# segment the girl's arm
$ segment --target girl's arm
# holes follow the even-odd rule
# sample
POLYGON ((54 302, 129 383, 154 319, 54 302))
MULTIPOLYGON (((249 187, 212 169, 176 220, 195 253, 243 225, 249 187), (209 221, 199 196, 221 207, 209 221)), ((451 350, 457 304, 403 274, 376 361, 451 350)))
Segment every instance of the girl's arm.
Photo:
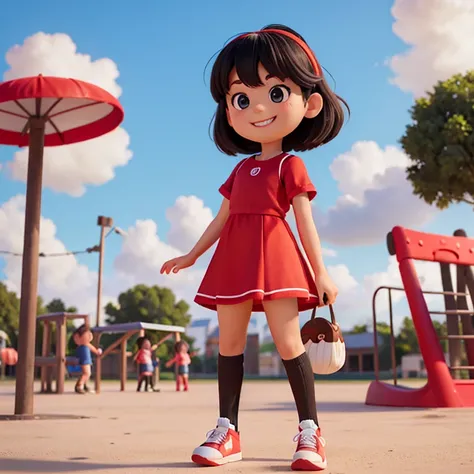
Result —
POLYGON ((158 344, 155 344, 151 346, 151 351, 155 351, 158 347, 158 344))
POLYGON ((319 298, 319 306, 326 304, 333 304, 338 294, 338 290, 329 275, 323 261, 320 239, 313 219, 309 198, 307 193, 301 193, 293 198, 293 206, 299 235, 308 260, 313 271, 319 298), (324 300, 324 294, 327 298, 327 301, 324 300))
POLYGON ((218 213, 216 216, 206 229, 192 250, 188 254, 166 261, 161 268, 160 273, 170 274, 170 272, 176 273, 185 268, 192 266, 200 256, 208 250, 219 238, 229 214, 229 199, 224 198, 218 213))
POLYGON ((292 202, 294 210, 298 232, 302 244, 312 269, 315 275, 320 275, 327 272, 322 257, 322 250, 319 236, 313 219, 311 205, 307 193, 303 193, 294 197, 292 202))
POLYGON ((175 356, 175 357, 169 360, 165 365, 167 368, 174 364, 176 362, 177 358, 177 356, 175 356))
POLYGON ((189 254, 195 261, 203 254, 218 240, 229 215, 229 200, 225 198, 222 201, 220 208, 216 216, 206 229, 189 254))

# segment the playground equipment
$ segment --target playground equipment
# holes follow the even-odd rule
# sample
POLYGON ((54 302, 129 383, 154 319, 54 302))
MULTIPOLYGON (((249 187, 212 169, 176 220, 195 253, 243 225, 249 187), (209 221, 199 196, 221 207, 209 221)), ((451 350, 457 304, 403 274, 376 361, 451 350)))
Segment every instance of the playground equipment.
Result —
POLYGON ((67 320, 83 319, 83 323, 88 324, 89 320, 88 315, 60 312, 41 315, 37 317, 37 321, 43 323, 43 335, 41 356, 35 357, 35 366, 40 367, 41 373, 41 393, 53 393, 52 384, 54 376, 56 382, 55 393, 60 394, 64 393, 64 384, 66 373, 66 365, 72 366, 77 365, 78 361, 75 357, 66 357, 67 335, 67 320), (55 353, 52 352, 52 344, 53 324, 55 327, 55 353))
POLYGON ((373 313, 376 380, 370 384, 366 398, 366 405, 405 407, 474 407, 474 380, 459 380, 459 370, 474 371, 474 336, 473 319, 474 311, 468 309, 465 289, 467 285, 471 299, 474 306, 474 277, 470 266, 474 264, 474 239, 467 239, 463 231, 457 231, 453 237, 423 233, 395 226, 387 238, 389 253, 397 256, 403 288, 382 286, 375 291, 373 301, 373 313), (396 377, 395 350, 393 327, 392 300, 392 291, 405 291, 427 373, 427 382, 424 387, 415 389, 399 386, 396 377), (378 347, 375 304, 377 294, 383 289, 388 290, 391 338, 392 366, 395 384, 390 384, 380 381, 379 376, 378 347), (440 263, 444 291, 423 291, 414 266, 414 260, 430 261, 440 263), (447 365, 439 339, 431 319, 431 314, 445 314, 448 320, 448 335, 443 338, 448 340, 451 366, 447 365), (429 311, 423 294, 444 295, 446 311, 429 311), (465 340, 465 345, 468 365, 462 367, 460 360, 460 340, 465 340), (450 264, 456 265, 457 279, 457 291, 453 291, 450 270, 450 264), (461 318, 462 334, 459 334, 459 318, 461 318))
POLYGON ((95 377, 95 389, 96 393, 100 393, 101 387, 101 367, 102 359, 112 352, 115 349, 120 345, 120 391, 124 391, 127 378, 127 353, 126 349, 128 340, 134 335, 145 336, 145 330, 152 331, 166 332, 170 334, 163 337, 157 344, 158 346, 174 335, 175 342, 181 341, 181 334, 185 332, 185 328, 180 326, 176 326, 156 324, 141 322, 129 322, 131 323, 115 324, 106 326, 96 327, 92 329, 94 336, 94 345, 98 348, 102 334, 118 334, 123 333, 123 336, 121 337, 105 349, 101 356, 96 358, 95 377))
MULTIPOLYGON (((60 394, 64 393, 64 385, 67 366, 77 366, 78 360, 74 357, 66 357, 67 334, 66 329, 68 320, 82 319, 84 324, 90 324, 88 315, 65 313, 52 313, 43 315, 37 317, 37 321, 44 324, 41 356, 35 357, 35 365, 41 369, 41 393, 53 393, 60 394), (52 340, 53 324, 56 330, 55 353, 52 352, 52 340), (57 381, 54 391, 52 385, 53 377, 57 381)), ((127 375, 127 353, 126 348, 129 338, 135 335, 144 336, 145 330, 165 332, 169 333, 158 342, 158 346, 173 336, 177 343, 181 338, 181 333, 185 332, 185 327, 154 324, 139 322, 118 324, 92 328, 94 336, 94 346, 99 347, 101 335, 105 333, 112 334, 124 333, 124 335, 105 349, 101 356, 96 358, 95 369, 95 383, 96 393, 100 393, 101 379, 101 363, 103 358, 110 354, 119 346, 121 366, 120 375, 120 390, 124 392, 127 375)))

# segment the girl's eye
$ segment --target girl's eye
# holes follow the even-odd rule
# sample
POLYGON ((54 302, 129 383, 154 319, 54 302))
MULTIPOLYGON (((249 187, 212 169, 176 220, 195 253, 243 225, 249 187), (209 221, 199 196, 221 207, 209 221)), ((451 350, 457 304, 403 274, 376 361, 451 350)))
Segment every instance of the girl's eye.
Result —
POLYGON ((248 108, 250 104, 250 101, 248 97, 243 93, 237 93, 239 94, 235 94, 232 98, 232 104, 236 110, 242 110, 248 108))
POLYGON ((291 91, 288 87, 284 86, 273 86, 269 92, 269 96, 272 102, 277 103, 282 103, 288 100, 288 99, 290 95, 291 91))

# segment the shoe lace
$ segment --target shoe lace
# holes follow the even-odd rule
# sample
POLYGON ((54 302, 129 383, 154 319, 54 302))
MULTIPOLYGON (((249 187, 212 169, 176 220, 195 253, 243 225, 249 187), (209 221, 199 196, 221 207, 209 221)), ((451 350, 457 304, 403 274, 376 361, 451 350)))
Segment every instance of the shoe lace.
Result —
POLYGON ((310 448, 317 449, 317 442, 319 441, 324 448, 326 443, 324 438, 318 436, 315 431, 311 430, 303 430, 293 437, 293 441, 298 443, 300 447, 310 448))
POLYGON ((211 443, 221 444, 224 443, 227 433, 227 429, 222 430, 224 429, 214 428, 216 429, 211 430, 206 434, 206 438, 207 438, 206 442, 211 443))

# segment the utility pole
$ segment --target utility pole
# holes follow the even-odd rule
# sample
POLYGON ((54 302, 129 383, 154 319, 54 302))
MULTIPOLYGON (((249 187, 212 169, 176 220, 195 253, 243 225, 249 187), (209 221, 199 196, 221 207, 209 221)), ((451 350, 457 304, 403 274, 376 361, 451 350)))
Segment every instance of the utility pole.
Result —
POLYGON ((96 323, 96 327, 100 326, 101 299, 102 293, 102 284, 103 264, 104 254, 105 232, 105 228, 111 228, 113 225, 113 220, 111 217, 99 216, 97 221, 97 225, 101 227, 100 235, 99 252, 99 266, 98 275, 97 298, 96 323))

